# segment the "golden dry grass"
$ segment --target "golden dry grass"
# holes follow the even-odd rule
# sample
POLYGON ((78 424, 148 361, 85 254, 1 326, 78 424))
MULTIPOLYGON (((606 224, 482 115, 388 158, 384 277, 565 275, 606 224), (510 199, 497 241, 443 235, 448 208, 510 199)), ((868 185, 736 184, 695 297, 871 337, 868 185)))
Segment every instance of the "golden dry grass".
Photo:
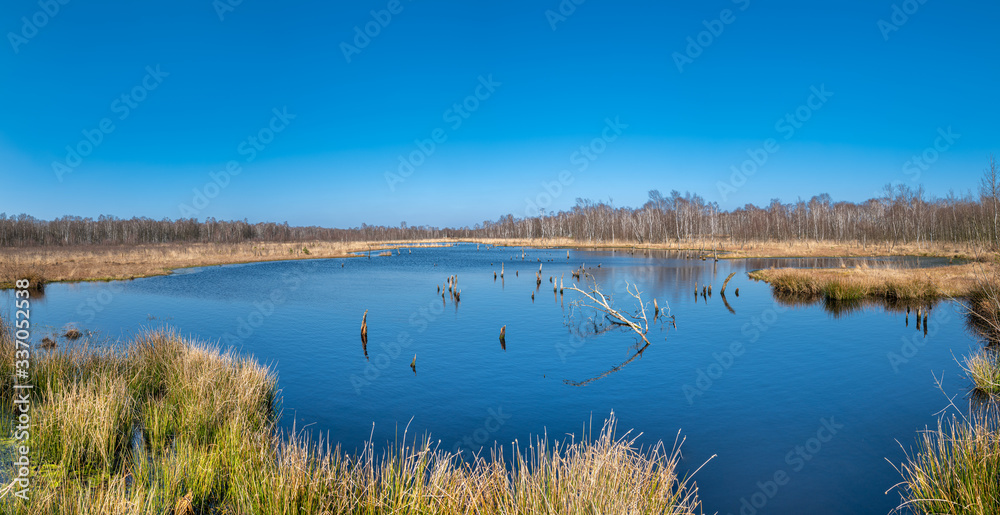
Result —
POLYGON ((862 267, 846 269, 795 269, 789 268, 760 270, 750 273, 751 278, 769 283, 776 292, 786 294, 823 295, 834 300, 850 300, 874 297, 893 299, 912 299, 948 297, 968 297, 978 286, 983 267, 992 266, 979 263, 925 268, 878 268, 862 267))
POLYGON ((1000 396, 1000 356, 996 349, 988 348, 983 348, 978 353, 965 357, 962 367, 973 384, 975 389, 984 394, 995 396, 1000 396))
MULTIPOLYGON (((283 436, 276 427, 275 398, 277 378, 272 370, 235 353, 181 339, 174 333, 162 330, 143 335, 118 350, 80 347, 39 354, 32 366, 36 390, 32 400, 31 491, 28 501, 13 496, 11 488, 0 489, 0 513, 16 515, 152 514, 296 514, 495 513, 520 514, 633 513, 700 514, 697 486, 680 472, 680 443, 671 449, 659 444, 641 450, 631 432, 618 432, 613 413, 604 426, 568 443, 554 444, 540 438, 524 448, 496 448, 492 454, 468 457, 438 448, 430 436, 408 441, 406 436, 381 453, 370 441, 361 452, 353 455, 301 431, 283 436)), ((0 402, 8 414, 12 412, 14 349, 7 326, 0 323, 0 402)))
POLYGON ((986 254, 979 244, 927 243, 892 244, 882 243, 861 245, 855 242, 840 242, 828 240, 738 242, 728 239, 675 241, 664 243, 642 243, 620 240, 615 242, 578 240, 567 238, 512 239, 494 238, 474 238, 467 241, 498 246, 551 248, 573 247, 590 248, 621 248, 659 250, 692 251, 708 256, 718 255, 719 259, 729 259, 769 257, 863 257, 886 256, 933 256, 957 258, 969 258, 986 254))
POLYGON ((0 249, 0 288, 9 287, 14 280, 27 277, 48 282, 100 280, 118 280, 169 274, 174 269, 178 268, 265 261, 348 257, 353 253, 379 250, 404 246, 435 246, 443 243, 426 241, 369 243, 365 242, 313 242, 214 244, 173 244, 130 246, 91 246, 6 248, 0 249))
POLYGON ((827 241, 737 243, 729 240, 698 240, 664 243, 600 242, 561 238, 529 239, 445 239, 434 240, 373 242, 313 242, 215 244, 211 243, 143 245, 139 246, 87 246, 8 248, 0 248, 0 288, 9 288, 17 278, 32 277, 33 283, 68 281, 117 280, 168 274, 178 268, 279 260, 334 258, 348 257, 357 252, 372 252, 374 256, 386 249, 410 246, 441 246, 464 242, 511 247, 563 248, 618 248, 684 251, 727 259, 754 257, 816 257, 839 256, 847 257, 905 255, 957 257, 983 256, 983 252, 973 245, 941 244, 902 245, 872 244, 864 246, 856 244, 827 241))

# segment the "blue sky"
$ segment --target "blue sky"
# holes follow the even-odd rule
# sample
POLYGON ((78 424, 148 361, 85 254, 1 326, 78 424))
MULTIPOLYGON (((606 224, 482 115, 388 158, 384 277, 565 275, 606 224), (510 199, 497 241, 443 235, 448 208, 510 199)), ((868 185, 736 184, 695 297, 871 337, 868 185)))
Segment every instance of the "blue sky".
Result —
POLYGON ((650 189, 692 191, 727 208, 829 193, 834 199, 859 200, 874 196, 885 183, 922 184, 933 197, 975 189, 989 155, 1000 150, 997 97, 1000 6, 994 3, 938 0, 813 2, 730 0, 690 3, 589 0, 481 2, 415 0, 343 2, 236 0, 113 2, 11 0, 0 18, 0 211, 50 218, 65 214, 242 219, 352 228, 362 223, 460 226, 535 211, 527 199, 550 210, 568 209, 580 197, 640 206, 650 189), (755 173, 733 176, 733 166, 755 173))

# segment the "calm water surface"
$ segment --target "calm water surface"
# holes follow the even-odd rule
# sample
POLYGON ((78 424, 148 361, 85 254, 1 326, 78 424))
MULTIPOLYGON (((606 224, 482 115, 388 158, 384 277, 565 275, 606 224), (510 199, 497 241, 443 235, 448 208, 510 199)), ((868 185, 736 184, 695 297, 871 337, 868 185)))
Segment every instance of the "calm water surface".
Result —
MULTIPOLYGON (((947 302, 933 307, 926 337, 903 312, 879 306, 832 313, 821 305, 786 305, 774 299, 767 285, 748 280, 746 271, 771 266, 840 266, 842 259, 768 259, 700 261, 677 254, 571 250, 543 250, 495 248, 461 245, 449 248, 415 248, 385 257, 278 262, 186 269, 169 276, 110 283, 52 284, 32 306, 36 340, 71 324, 94 333, 93 338, 122 337, 167 324, 185 335, 233 346, 276 368, 283 397, 283 425, 321 432, 351 451, 371 437, 377 444, 393 440, 408 424, 410 436, 429 433, 447 449, 478 450, 547 433, 551 439, 579 435, 587 422, 597 427, 613 411, 623 427, 642 432, 641 443, 673 442, 679 430, 685 439, 683 466, 691 472, 716 455, 696 476, 706 512, 752 513, 745 505, 757 502, 757 513, 887 513, 899 504, 899 492, 884 493, 901 479, 895 468, 922 428, 933 424, 951 395, 965 396, 969 385, 955 361, 979 344, 967 331, 960 310, 947 302), (659 321, 650 332, 651 346, 626 367, 582 386, 573 386, 627 361, 638 349, 635 336, 620 330, 581 340, 577 294, 554 295, 549 277, 571 281, 570 272, 585 264, 606 293, 613 293, 620 308, 635 306, 624 290, 626 282, 638 285, 648 303, 655 297, 675 318, 677 327, 659 321), (448 275, 457 275, 462 298, 457 305, 435 291, 448 275), (368 309, 369 343, 363 348, 358 332, 363 312, 368 309), (712 297, 694 296, 695 284, 713 284, 712 297), (735 272, 724 303, 718 291, 728 273, 735 272), (497 334, 506 324, 506 349, 502 349, 497 334), (543 282, 536 288, 534 275, 541 263, 543 282), (503 261, 505 278, 493 280, 503 261), (416 354, 416 372, 408 366, 416 354)), ((928 266, 941 261, 900 257, 867 262, 874 266, 928 266)), ((0 293, 5 306, 11 306, 11 291, 0 293)))

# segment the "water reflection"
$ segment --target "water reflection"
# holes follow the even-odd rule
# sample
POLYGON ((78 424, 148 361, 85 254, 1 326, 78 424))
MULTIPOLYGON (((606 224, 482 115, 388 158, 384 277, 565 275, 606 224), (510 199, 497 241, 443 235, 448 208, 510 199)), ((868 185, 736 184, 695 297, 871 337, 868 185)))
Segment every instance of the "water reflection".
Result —
POLYGON ((1000 421, 1000 399, 995 395, 990 394, 977 389, 973 388, 968 395, 969 405, 969 413, 974 417, 982 417, 987 420, 1000 421))
MULTIPOLYGON (((86 308, 109 286, 101 284, 52 284, 45 301, 33 306, 33 322, 61 327, 69 321, 114 336, 146 326, 149 312, 190 334, 218 342, 278 367, 285 413, 282 430, 307 423, 350 450, 394 440, 397 422, 451 443, 480 428, 485 410, 501 407, 513 417, 484 440, 484 447, 538 434, 566 434, 579 429, 580 422, 615 410, 628 418, 626 424, 646 433, 641 444, 674 437, 679 429, 693 437, 684 453, 699 464, 714 453, 722 457, 698 473, 707 512, 739 512, 739 500, 783 464, 785 453, 815 430, 816 419, 834 415, 849 426, 767 505, 770 512, 792 512, 806 505, 812 514, 889 511, 899 504, 884 493, 900 477, 885 461, 902 459, 899 441, 912 441, 915 429, 933 424, 943 396, 932 388, 930 370, 945 371, 949 379, 962 376, 959 360, 973 342, 947 307, 933 307, 925 324, 925 303, 837 303, 815 298, 773 298, 768 285, 747 280, 745 271, 780 266, 839 266, 840 259, 767 259, 702 261, 698 252, 525 249, 525 260, 517 265, 515 249, 471 246, 424 248, 383 257, 265 263, 205 268, 115 285, 114 298, 87 321, 86 308), (575 304, 573 271, 594 278, 630 312, 638 307, 625 292, 625 284, 640 285, 645 299, 657 299, 662 312, 650 320, 647 346, 629 329, 589 320, 575 304), (915 316, 920 306, 920 332, 929 327, 926 343, 903 363, 887 359, 887 351, 902 355, 917 338, 915 316), (300 280, 294 294, 260 314, 273 291, 289 291, 282 278, 291 272, 300 280), (541 298, 536 271, 540 261, 555 288, 553 305, 541 298), (836 319, 870 307, 909 314, 900 328, 897 317, 868 313, 845 323, 836 319), (357 359, 358 314, 370 308, 374 323, 361 339, 364 361, 357 359), (509 353, 503 337, 497 354, 495 336, 508 323, 516 343, 509 353), (812 306, 789 312, 775 304, 803 303, 812 306), (504 262, 510 262, 517 273, 504 276, 504 262), (734 271, 735 275, 723 296, 722 283, 734 271), (690 388, 697 388, 698 398, 687 398, 690 388)), ((925 258, 845 259, 845 266, 891 261, 894 266, 941 265, 925 258)), ((968 385, 951 380, 946 394, 964 401, 968 385)), ((982 409, 997 409, 986 397, 972 397, 982 409)), ((11 305, 10 294, 0 293, 0 305, 11 305)))
POLYGON ((891 313, 905 313, 904 322, 907 327, 909 326, 909 315, 912 310, 918 312, 916 329, 926 331, 930 310, 942 301, 937 299, 905 299, 883 298, 846 299, 842 300, 828 298, 824 294, 788 293, 772 291, 772 295, 779 304, 789 307, 805 307, 819 304, 825 312, 835 318, 839 318, 856 314, 871 308, 878 308, 891 313))
POLYGON ((749 270, 769 268, 854 268, 858 267, 879 268, 924 268, 963 263, 944 257, 894 256, 887 257, 821 257, 799 258, 746 258, 745 261, 749 270))
POLYGON ((725 306, 730 313, 735 315, 736 313, 734 309, 732 307, 728 302, 725 294, 724 291, 720 294, 720 296, 725 306))
POLYGON ((571 312, 563 322, 580 343, 610 332, 619 331, 639 336, 632 347, 633 354, 624 361, 595 376, 580 381, 564 379, 564 384, 580 387, 588 385, 621 370, 641 356, 651 346, 648 337, 650 329, 658 327, 661 333, 665 331, 667 321, 676 331, 676 316, 669 313, 670 309, 669 304, 665 304, 661 310, 657 299, 653 299, 653 322, 648 321, 646 306, 637 287, 634 288, 626 283, 626 291, 634 300, 635 305, 631 305, 631 311, 614 305, 613 296, 602 293, 595 282, 588 293, 583 293, 595 303, 590 305, 582 299, 571 302, 571 312))
POLYGON ((625 361, 596 376, 580 381, 564 380, 565 384, 573 386, 584 386, 621 370, 641 355, 650 345, 649 343, 645 343, 642 347, 637 350, 632 356, 625 361))
POLYGON ((965 325, 967 330, 985 343, 988 347, 995 348, 1000 348, 1000 328, 994 323, 990 321, 989 317, 972 309, 967 305, 963 305, 966 314, 965 321, 965 325))

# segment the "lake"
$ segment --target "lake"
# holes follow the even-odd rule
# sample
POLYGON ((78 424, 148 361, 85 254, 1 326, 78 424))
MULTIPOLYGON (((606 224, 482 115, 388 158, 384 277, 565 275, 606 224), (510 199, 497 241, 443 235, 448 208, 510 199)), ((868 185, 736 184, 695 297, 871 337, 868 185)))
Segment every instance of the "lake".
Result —
MULTIPOLYGON (((259 263, 177 270, 173 275, 109 283, 52 284, 32 304, 35 340, 75 325, 99 343, 165 325, 201 340, 232 346, 276 368, 282 399, 282 426, 321 433, 351 452, 370 439, 380 446, 406 432, 411 437, 430 433, 443 449, 476 451, 548 434, 549 439, 579 438, 586 424, 597 430, 612 411, 623 429, 634 428, 644 445, 663 440, 669 447, 681 432, 685 470, 693 471, 711 459, 695 476, 706 513, 887 513, 900 503, 899 491, 889 491, 901 478, 895 469, 922 429, 934 425, 952 395, 960 406, 969 385, 956 361, 981 344, 968 332, 960 306, 943 301, 932 308, 926 332, 899 308, 877 305, 843 308, 776 300, 767 285, 747 279, 746 271, 773 266, 930 266, 943 261, 917 258, 700 260, 692 253, 572 250, 522 249, 463 244, 451 247, 415 247, 387 256, 259 263), (649 331, 650 346, 626 366, 610 372, 640 349, 636 335, 620 329, 590 336, 578 292, 554 293, 550 277, 572 284, 571 272, 583 265, 619 308, 630 311, 637 306, 624 287, 635 283, 648 303, 655 297, 677 326, 662 314, 649 331), (436 291, 456 274, 460 302, 436 291), (367 309, 368 342, 363 346, 359 327, 367 309), (735 272, 724 300, 718 291, 729 272, 735 272), (700 296, 701 285, 713 285, 713 296, 700 296), (505 346, 497 337, 506 325, 505 346), (539 264, 543 283, 535 285, 539 264)), ((12 306, 12 291, 1 292, 5 306, 12 306)))

